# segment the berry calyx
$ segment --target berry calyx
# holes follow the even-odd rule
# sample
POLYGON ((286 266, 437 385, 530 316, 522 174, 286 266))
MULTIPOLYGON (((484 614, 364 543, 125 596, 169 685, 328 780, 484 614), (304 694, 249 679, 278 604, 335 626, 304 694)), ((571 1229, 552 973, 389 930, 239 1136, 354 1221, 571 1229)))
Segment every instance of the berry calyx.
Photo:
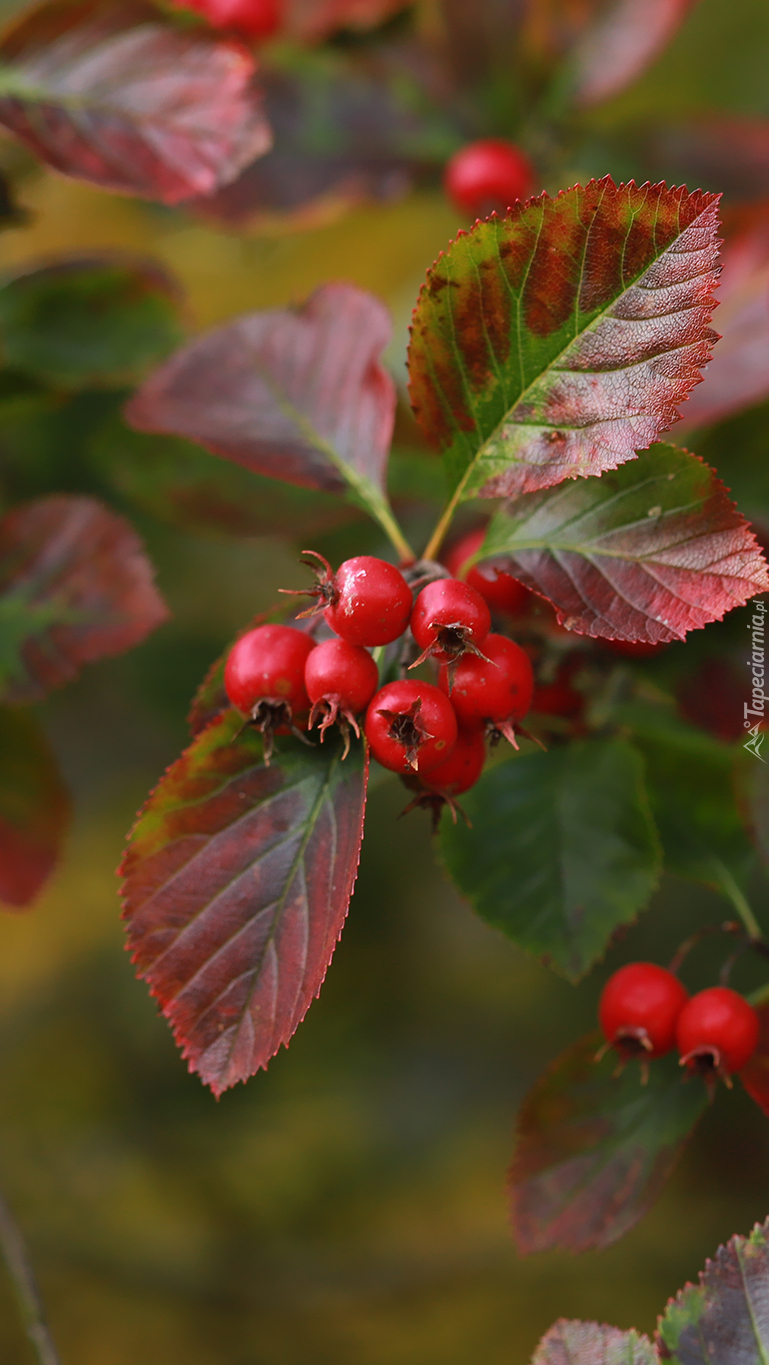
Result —
POLYGON ((480 648, 488 635, 491 625, 490 609, 479 593, 467 584, 451 577, 429 582, 418 594, 411 618, 411 629, 417 644, 422 651, 419 657, 410 667, 415 667, 431 655, 440 663, 449 665, 449 684, 453 679, 456 664, 469 652, 486 659, 480 648))
POLYGON ((343 562, 334 574, 327 560, 315 551, 303 551, 304 555, 317 559, 322 567, 314 569, 317 580, 315 587, 307 590, 280 590, 294 595, 310 595, 319 600, 301 616, 311 616, 323 612, 327 623, 336 634, 350 643, 366 648, 389 644, 403 634, 408 624, 413 604, 412 593, 399 569, 388 562, 372 556, 357 556, 343 562))
POLYGON ((202 16, 213 28, 229 30, 253 41, 263 41, 274 35, 280 26, 282 18, 282 0, 171 0, 175 7, 193 10, 202 16))
POLYGON ((504 213, 516 200, 524 198, 531 193, 535 180, 533 166, 518 146, 504 139, 488 138, 472 142, 459 149, 448 161, 444 174, 444 186, 447 196, 457 211, 484 218, 494 212, 504 213))
POLYGON ((759 1035, 759 1021, 756 1012, 745 998, 728 987, 716 986, 702 991, 691 998, 679 1016, 676 1029, 676 1040, 681 1059, 681 1064, 703 1076, 712 1084, 719 1075, 729 1083, 729 1076, 746 1065, 756 1048, 759 1035))
POLYGON ((457 721, 452 705, 439 689, 430 683, 402 680, 388 684, 377 693, 369 704, 365 724, 365 732, 373 754, 382 766, 398 773, 417 772, 421 776, 435 768, 447 758, 457 740, 457 721))
POLYGON ((485 659, 468 655, 459 661, 451 684, 447 668, 441 668, 438 686, 448 694, 451 685, 451 699, 459 724, 468 729, 488 728, 493 740, 501 734, 517 748, 513 724, 525 716, 531 704, 534 684, 532 665, 526 652, 513 641, 502 635, 490 633, 483 644, 485 659))
POLYGON ((615 1048, 623 1060, 636 1056, 649 1060, 664 1055, 672 1050, 676 1041, 676 1023, 690 996, 680 980, 668 970, 654 963, 636 962, 622 967, 609 978, 600 997, 599 1008, 599 1022, 607 1044, 615 1048))
POLYGON ((453 749, 447 758, 423 777, 406 776, 403 780, 416 794, 403 811, 403 815, 416 808, 426 808, 432 812, 433 830, 437 829, 443 807, 448 806, 455 825, 458 809, 470 828, 471 823, 454 798, 471 788, 479 780, 485 761, 485 746, 483 732, 478 730, 468 731, 460 729, 453 749))
POLYGON ((321 742, 331 724, 338 723, 345 740, 343 758, 348 754, 350 745, 349 731, 351 727, 359 739, 360 731, 356 717, 367 706, 377 689, 379 679, 377 666, 369 653, 361 647, 342 639, 332 639, 317 645, 308 656, 305 668, 305 685, 312 707, 309 720, 309 729, 319 722, 321 742))
POLYGON ((529 590, 506 570, 489 561, 481 561, 475 564, 464 574, 462 570, 467 560, 478 551, 485 537, 484 527, 467 533, 451 547, 445 556, 445 564, 454 577, 463 579, 481 595, 491 609, 510 616, 520 615, 526 606, 530 595, 529 590))
POLYGON ((248 717, 248 722, 264 735, 264 762, 269 766, 275 734, 290 731, 304 740, 298 725, 306 720, 310 704, 304 681, 306 660, 315 646, 314 641, 305 633, 291 626, 266 624, 247 632, 232 647, 225 665, 224 684, 230 703, 248 717))

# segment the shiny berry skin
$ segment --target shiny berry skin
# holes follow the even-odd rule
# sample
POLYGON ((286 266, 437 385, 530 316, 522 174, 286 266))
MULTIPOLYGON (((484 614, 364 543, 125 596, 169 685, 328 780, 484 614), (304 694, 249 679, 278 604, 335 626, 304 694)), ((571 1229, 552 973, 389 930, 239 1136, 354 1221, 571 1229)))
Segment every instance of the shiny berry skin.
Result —
POLYGON ((444 762, 454 747, 457 737, 457 721, 452 705, 439 689, 429 683, 406 680, 389 683, 375 695, 368 707, 365 724, 365 732, 374 756, 383 767, 399 773, 417 772, 421 777, 444 762))
POLYGON ((431 791, 447 797, 457 796, 465 792, 475 785, 482 773, 486 755, 484 736, 481 730, 468 730, 459 729, 453 750, 448 758, 432 769, 424 779, 424 785, 431 791))
POLYGON ((494 212, 503 212, 517 200, 524 198, 531 193, 534 182, 534 171, 528 159, 516 145, 503 139, 489 138, 469 143, 455 153, 447 163, 444 174, 444 189, 449 199, 458 212, 476 217, 485 217, 494 212))
POLYGON ((171 0, 175 7, 193 10, 205 18, 213 28, 230 30, 254 41, 263 41, 274 35, 280 26, 282 17, 282 0, 171 0))
MULTIPOLYGON (((482 727, 488 723, 499 724, 522 719, 530 707, 534 683, 532 665, 525 651, 513 641, 502 635, 491 633, 483 643, 485 659, 467 655, 458 662, 450 692, 451 701, 460 724, 469 729, 482 727)), ((448 670, 442 667, 439 678, 439 687, 449 694, 448 670)))
POLYGON ((610 977, 601 994, 599 1005, 599 1021, 606 1041, 625 1056, 639 1055, 648 1059, 661 1056, 672 1050, 676 1041, 676 1023, 689 998, 688 993, 679 979, 666 969, 653 963, 635 962, 621 968, 610 977))
POLYGON ((341 709, 357 714, 367 706, 378 687, 378 669, 370 654, 360 646, 353 645, 342 639, 332 639, 317 645, 308 656, 305 668, 305 685, 310 701, 314 704, 333 696, 341 709))
POLYGON ((481 649, 491 627, 489 607, 479 593, 467 584, 451 577, 428 583, 418 595, 411 618, 411 631, 424 656, 431 655, 443 663, 461 658, 469 650, 474 652, 481 649))
POLYGON ((227 659, 224 675, 225 690, 232 704, 245 714, 251 714, 261 701, 287 705, 290 709, 290 716, 306 715, 310 705, 304 679, 307 657, 315 647, 314 642, 306 633, 290 626, 266 624, 249 631, 235 643, 227 659))
POLYGON ((485 530, 481 528, 469 532, 453 545, 444 557, 445 565, 455 577, 462 578, 482 596, 491 609, 512 616, 518 615, 525 609, 530 595, 528 589, 505 570, 490 562, 479 561, 470 568, 466 575, 462 575, 462 568, 469 557, 477 552, 485 537, 485 530))
POLYGON ((716 1073, 727 1076, 746 1065, 756 1048, 759 1035, 759 1021, 756 1012, 746 999, 728 987, 717 986, 702 991, 691 998, 679 1015, 676 1031, 676 1042, 682 1060, 689 1068, 705 1075, 716 1073))
POLYGON ((373 647, 390 643, 402 635, 408 626, 413 604, 412 593, 399 569, 386 561, 370 556, 357 556, 344 562, 333 577, 331 585, 331 599, 324 613, 327 623, 335 633, 350 643, 365 647, 373 647))

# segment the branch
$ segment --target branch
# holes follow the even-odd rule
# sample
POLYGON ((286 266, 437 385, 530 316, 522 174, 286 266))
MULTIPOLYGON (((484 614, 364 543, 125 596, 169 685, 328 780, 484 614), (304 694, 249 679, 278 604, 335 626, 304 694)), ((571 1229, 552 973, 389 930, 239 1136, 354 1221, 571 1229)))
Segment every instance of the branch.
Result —
POLYGON ((34 1348, 39 1365, 61 1365, 60 1358, 53 1342, 46 1320, 42 1301, 23 1236, 1 1194, 0 1197, 0 1251, 7 1267, 25 1330, 34 1348))

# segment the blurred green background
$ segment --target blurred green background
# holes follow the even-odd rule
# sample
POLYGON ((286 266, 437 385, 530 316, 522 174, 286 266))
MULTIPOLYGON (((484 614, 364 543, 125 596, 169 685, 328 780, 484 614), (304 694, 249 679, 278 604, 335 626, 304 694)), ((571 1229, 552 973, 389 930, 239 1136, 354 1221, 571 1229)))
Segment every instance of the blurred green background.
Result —
MULTIPOLYGON (((605 1253, 518 1259, 507 1229, 504 1184, 517 1103, 546 1061, 592 1023, 601 979, 632 954, 663 959, 691 928, 728 912, 717 896, 671 880, 603 968, 576 990, 525 958, 474 918, 434 866, 428 821, 419 813, 396 825, 403 798, 398 783, 384 781, 372 795, 359 883, 326 986, 291 1045, 260 1075, 216 1103, 179 1061, 169 1033, 123 953, 114 871, 135 808, 185 742, 185 706, 210 660, 250 615, 273 604, 278 586, 297 583, 296 548, 270 539, 205 539, 138 519, 174 618, 133 655, 93 667, 41 710, 76 800, 77 815, 65 862, 35 910, 0 922, 0 1183, 27 1231, 65 1365, 500 1365, 524 1365, 541 1333, 561 1314, 651 1329, 665 1301, 733 1231, 744 1231, 769 1212, 769 1124, 741 1091, 721 1092, 658 1206, 629 1237, 605 1253)), ((409 311, 425 269, 459 225, 438 192, 423 191, 394 206, 365 208, 310 234, 261 238, 216 232, 173 213, 105 195, 39 171, 27 179, 21 200, 35 215, 31 225, 0 237, 0 267, 72 249, 121 245, 157 254, 181 279, 189 295, 189 326, 195 330, 244 310, 295 300, 329 277, 350 279, 387 299, 399 329, 391 360, 400 369, 409 311)), ((632 91, 594 115, 595 161, 584 173, 634 174, 632 155, 617 150, 616 129, 648 116, 720 108, 769 117, 769 8, 764 0, 703 0, 668 52, 632 91)), ((708 436, 707 455, 756 502, 767 457, 765 409, 708 436)), ((0 1275, 0 1361, 24 1365, 32 1359, 0 1275)), ((702 948, 695 972, 708 979, 710 949, 702 948)), ((756 910, 769 929, 769 913, 759 888, 756 910)))

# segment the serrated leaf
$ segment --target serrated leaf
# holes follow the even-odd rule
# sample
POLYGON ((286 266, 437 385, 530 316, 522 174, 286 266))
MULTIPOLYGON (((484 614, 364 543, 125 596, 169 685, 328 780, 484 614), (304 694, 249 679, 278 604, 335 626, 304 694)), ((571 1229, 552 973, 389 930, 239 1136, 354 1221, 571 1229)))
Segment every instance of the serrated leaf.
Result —
POLYGON ((23 270, 0 284, 0 345, 6 364, 54 386, 72 389, 108 383, 121 384, 135 380, 149 364, 157 361, 182 340, 179 320, 180 288, 157 263, 115 252, 63 258, 55 262, 23 270))
POLYGON ((0 44, 0 123, 53 169, 114 191, 149 197, 170 204, 213 191, 232 180, 251 161, 270 147, 271 135, 252 82, 254 59, 241 45, 212 38, 200 30, 181 30, 160 22, 155 8, 90 0, 86 3, 62 3, 52 0, 22 18, 0 44))
POLYGON ((343 926, 357 871, 365 802, 366 764, 360 743, 343 763, 335 737, 313 750, 290 738, 280 738, 270 768, 263 765, 260 736, 242 729, 242 716, 230 710, 206 728, 167 772, 138 818, 122 865, 124 913, 133 961, 170 1023, 185 1058, 216 1095, 265 1066, 282 1044, 287 1044, 321 986, 343 926))
POLYGON ((511 940, 576 981, 603 955, 616 928, 632 921, 648 900, 657 882, 659 858, 656 837, 644 794, 642 763, 624 742, 598 740, 510 759, 488 770, 461 802, 473 827, 443 821, 440 846, 449 873, 483 919, 503 931, 511 940))
POLYGON ((749 1237, 735 1236, 708 1261, 697 1285, 688 1284, 670 1303, 657 1325, 661 1356, 677 1365, 760 1365, 769 1358, 769 1297, 766 1292, 769 1279, 769 1221, 756 1226, 749 1237))
POLYGON ((128 650, 167 618, 168 612, 153 582, 153 569, 131 524, 91 498, 58 495, 17 506, 0 521, 0 694, 5 701, 26 702, 41 700, 49 690, 74 678, 84 663, 128 650))
POLYGON ((769 1118, 769 1005, 765 1004, 755 1007, 759 1018, 760 1026, 759 1041, 755 1052, 749 1061, 739 1074, 740 1079, 747 1092, 765 1114, 769 1118))
POLYGON ((543 1337, 532 1359, 531 1365, 657 1365, 658 1357, 648 1337, 597 1323, 560 1319, 543 1337))
POLYGON ((181 350, 147 380, 126 407, 126 421, 139 430, 181 435, 255 472, 301 486, 332 492, 350 492, 381 519, 387 516, 385 487, 386 466, 394 419, 396 393, 393 380, 379 360, 391 334, 390 318, 381 302, 352 285, 332 284, 319 288, 301 307, 250 314, 211 332, 181 350))
POLYGON ((479 557, 501 554, 509 557, 513 575, 554 603, 560 624, 584 634, 615 639, 668 642, 717 619, 769 586, 767 566, 754 535, 714 472, 694 455, 671 446, 658 446, 617 471, 526 496, 503 506, 492 520, 479 557))
POLYGON ((25 909, 38 894, 57 862, 70 817, 69 797, 54 755, 36 719, 28 711, 0 707, 0 900, 7 909, 25 909))
POLYGON ((581 36, 570 56, 565 81, 573 101, 579 107, 590 107, 616 95, 635 80, 667 46, 697 0, 615 0, 581 36))
POLYGON ((518 1118, 518 1138, 510 1174, 513 1226, 517 1244, 524 1253, 560 1248, 576 1251, 604 1248, 617 1240, 639 1221, 659 1194, 695 1124, 708 1104, 706 1086, 697 1079, 686 1084, 674 1056, 652 1062, 647 1085, 642 1085, 637 1066, 628 1065, 620 1077, 615 1077, 616 1058, 606 1057, 598 1064, 594 1058, 603 1038, 592 1032, 565 1050, 544 1073, 525 1099, 518 1118))
POLYGON ((717 195, 659 186, 616 185, 607 177, 549 198, 546 193, 460 235, 430 270, 415 310, 409 356, 411 404, 426 436, 442 448, 456 498, 511 496, 551 486, 564 479, 613 469, 656 440, 676 419, 678 407, 698 381, 716 335, 709 330, 717 259, 717 195))

